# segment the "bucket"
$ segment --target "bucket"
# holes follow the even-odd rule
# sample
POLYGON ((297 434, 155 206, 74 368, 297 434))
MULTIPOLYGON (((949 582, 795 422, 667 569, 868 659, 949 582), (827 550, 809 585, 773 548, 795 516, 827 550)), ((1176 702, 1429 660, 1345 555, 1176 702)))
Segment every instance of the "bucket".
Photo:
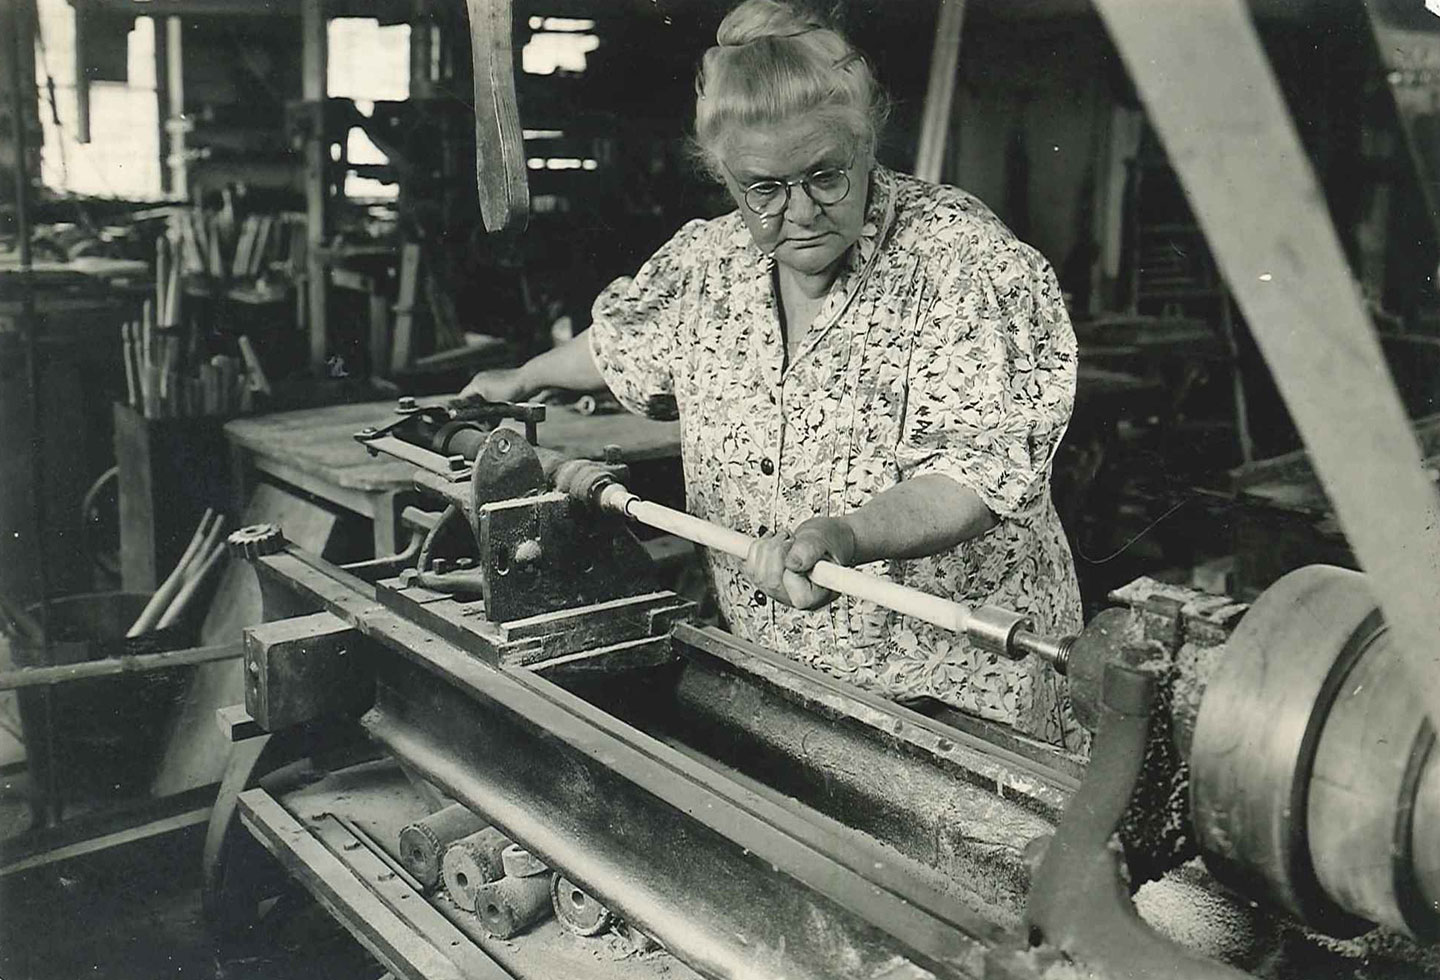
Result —
MULTIPOLYGON (((58 819, 63 800, 122 798, 145 794, 158 763, 169 721, 185 690, 192 668, 180 667, 72 681, 50 687, 27 688, 17 691, 31 779, 33 812, 40 817, 48 803, 51 819, 58 819), (47 713, 51 737, 45 738, 47 713)), ((57 598, 49 603, 48 627, 49 650, 17 644, 11 647, 20 666, 60 665, 185 647, 186 630, 172 627, 129 640, 123 636, 149 600, 146 593, 110 592, 57 598)), ((28 610, 38 621, 40 608, 28 610)))

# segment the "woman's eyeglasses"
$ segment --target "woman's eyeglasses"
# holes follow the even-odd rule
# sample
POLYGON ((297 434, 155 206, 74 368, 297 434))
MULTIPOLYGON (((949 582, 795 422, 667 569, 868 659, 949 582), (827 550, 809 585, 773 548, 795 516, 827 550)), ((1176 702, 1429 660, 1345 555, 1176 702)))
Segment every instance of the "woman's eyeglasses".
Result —
POLYGON ((818 169, 801 178, 791 180, 765 179, 743 186, 743 199, 747 207, 754 213, 762 217, 775 217, 784 212, 788 206, 792 188, 799 185, 817 206, 828 206, 838 204, 846 198, 850 191, 849 166, 841 168, 826 168, 818 169))

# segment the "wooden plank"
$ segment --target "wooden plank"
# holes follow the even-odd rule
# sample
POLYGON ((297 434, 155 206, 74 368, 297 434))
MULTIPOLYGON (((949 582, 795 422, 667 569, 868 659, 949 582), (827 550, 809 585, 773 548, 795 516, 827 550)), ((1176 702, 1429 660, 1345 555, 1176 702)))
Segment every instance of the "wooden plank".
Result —
POLYGON ((1099 9, 1180 178, 1226 280, 1241 307, 1379 600, 1418 695, 1432 721, 1440 725, 1440 671, 1435 671, 1433 651, 1440 649, 1440 500, 1419 465, 1420 453, 1327 211, 1324 198, 1281 95, 1243 0, 1168 5, 1163 11, 1135 0, 1096 0, 1099 9))
MULTIPOLYGON (((353 504, 316 488, 322 485, 367 492, 406 490, 413 485, 414 466, 383 455, 372 457, 353 437, 361 428, 380 424, 394 418, 394 402, 380 401, 297 411, 229 421, 223 429, 227 438, 253 456, 256 468, 292 474, 281 478, 359 513, 369 513, 370 505, 353 504), (301 482, 296 471, 314 478, 319 483, 301 482)), ((561 406, 550 410, 538 429, 541 446, 576 458, 603 458, 606 445, 619 446, 623 459, 633 462, 679 458, 680 430, 678 422, 660 422, 627 413, 587 417, 561 406)))
MULTIPOLYGON (((257 456, 252 461, 255 469, 307 493, 336 504, 354 513, 374 519, 377 501, 386 493, 393 492, 384 487, 377 494, 354 488, 342 482, 328 480, 311 469, 305 469, 292 465, 285 458, 257 456)), ((408 466, 404 486, 408 486, 413 468, 408 466)), ((383 479, 386 485, 391 479, 383 479)), ((390 477, 387 468, 386 477, 390 477)))
POLYGON ((464 975, 475 980, 511 980, 509 974, 422 896, 416 881, 356 824, 332 813, 328 819, 312 823, 313 832, 347 868, 377 894, 404 923, 445 953, 464 975))
POLYGON ((515 87, 513 59, 514 27, 511 0, 467 0, 472 55, 475 116, 477 185, 484 225, 488 232, 522 231, 528 223, 529 203, 526 163, 521 135, 515 87))
POLYGON ((266 734, 264 729, 259 726, 250 715, 243 704, 234 704, 217 709, 215 713, 216 724, 223 737, 229 742, 234 743, 266 734))
POLYGON ((390 358, 391 346, 389 312, 389 305, 385 294, 373 289, 368 298, 368 334, 367 351, 369 358, 369 372, 371 376, 387 376, 390 372, 390 358))
POLYGON ((55 826, 23 832, 0 841, 0 878, 179 830, 207 821, 217 789, 212 785, 162 799, 144 798, 97 811, 69 817, 55 826))
POLYGON ((416 300, 421 250, 418 242, 407 242, 402 245, 399 284, 394 323, 390 367, 392 373, 402 371, 409 366, 413 355, 414 331, 414 308, 416 300))
POLYGON ((206 806, 144 823, 139 825, 59 847, 0 867, 0 878, 73 858, 139 842, 146 839, 206 823, 210 815, 210 808, 206 806))
POLYGON ((239 811, 243 824, 270 853, 364 946, 393 973, 409 980, 464 980, 464 974, 432 944, 422 938, 271 797, 259 788, 241 793, 239 811))
POLYGON ((120 549, 122 581, 126 589, 148 592, 156 588, 166 575, 158 569, 161 562, 157 557, 154 473, 149 461, 149 445, 143 417, 133 409, 117 403, 114 407, 113 435, 117 459, 120 520, 120 549))

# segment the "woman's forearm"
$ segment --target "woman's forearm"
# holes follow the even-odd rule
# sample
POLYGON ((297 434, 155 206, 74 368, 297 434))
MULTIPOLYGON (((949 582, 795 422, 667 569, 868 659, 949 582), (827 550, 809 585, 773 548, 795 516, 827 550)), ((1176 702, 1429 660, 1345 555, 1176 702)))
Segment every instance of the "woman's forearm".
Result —
POLYGON ((562 388, 580 391, 600 390, 606 387, 604 379, 594 362, 587 330, 566 342, 529 360, 519 368, 520 377, 529 394, 546 388, 562 388))
POLYGON ((853 564, 891 558, 912 558, 938 554, 987 531, 997 523, 997 518, 974 491, 943 475, 925 474, 898 484, 875 497, 863 506, 840 518, 850 527, 855 539, 855 553, 851 560, 853 564))

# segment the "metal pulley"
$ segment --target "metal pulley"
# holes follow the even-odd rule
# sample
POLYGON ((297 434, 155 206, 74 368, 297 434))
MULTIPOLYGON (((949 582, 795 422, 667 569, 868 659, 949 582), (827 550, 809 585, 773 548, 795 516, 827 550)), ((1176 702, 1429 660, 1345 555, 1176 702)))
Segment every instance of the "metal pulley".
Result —
POLYGON ((1423 940, 1440 939, 1440 753, 1434 749, 1435 735, 1362 573, 1329 566, 1311 566, 1286 575, 1265 592, 1237 626, 1204 692, 1190 750, 1192 816, 1208 868, 1221 880, 1249 895, 1273 899, 1310 925, 1332 935, 1355 934, 1376 922, 1423 940))

